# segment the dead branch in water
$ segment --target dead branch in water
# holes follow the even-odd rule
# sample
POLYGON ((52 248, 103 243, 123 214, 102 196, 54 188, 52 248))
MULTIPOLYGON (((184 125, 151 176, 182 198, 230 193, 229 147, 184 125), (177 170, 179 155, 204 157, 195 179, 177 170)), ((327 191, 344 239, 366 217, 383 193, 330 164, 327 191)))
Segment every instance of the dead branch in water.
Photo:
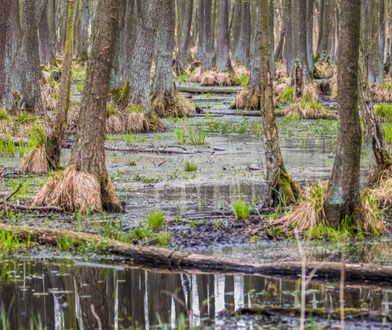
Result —
MULTIPOLYGON (((59 241, 66 239, 73 242, 75 247, 88 243, 95 243, 99 245, 101 253, 112 254, 120 256, 130 260, 133 263, 164 267, 183 270, 188 269, 198 270, 210 272, 224 272, 289 276, 298 276, 301 272, 302 262, 278 262, 261 264, 246 262, 238 260, 221 258, 193 253, 180 252, 164 248, 148 247, 133 245, 91 234, 71 231, 38 227, 7 225, 9 224, 0 224, 0 230, 16 234, 20 240, 30 239, 31 242, 36 242, 45 245, 49 245, 56 246, 59 241)), ((345 264, 346 280, 363 280, 379 282, 392 282, 392 266, 386 266, 371 264, 345 264)), ((311 271, 315 268, 318 268, 316 276, 319 278, 339 278, 341 270, 341 264, 336 262, 309 262, 307 265, 307 271, 311 271)))
POLYGON ((196 93, 194 94, 205 93, 227 94, 234 94, 240 91, 241 87, 235 87, 213 86, 201 86, 195 85, 197 86, 189 85, 181 85, 181 84, 176 86, 177 91, 179 92, 196 93))

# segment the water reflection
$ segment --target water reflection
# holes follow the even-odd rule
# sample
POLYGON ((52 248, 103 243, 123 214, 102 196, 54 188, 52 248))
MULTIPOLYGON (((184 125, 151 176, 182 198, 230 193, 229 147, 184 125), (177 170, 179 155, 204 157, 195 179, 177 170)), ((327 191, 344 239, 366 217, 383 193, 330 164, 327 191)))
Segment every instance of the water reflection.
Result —
MULTIPOLYGON (((295 328, 298 324, 298 320, 284 315, 267 319, 263 317, 229 317, 231 312, 243 306, 251 307, 257 304, 287 307, 298 307, 300 302, 300 280, 241 275, 173 273, 169 272, 147 270, 138 268, 130 269, 113 266, 89 264, 71 264, 31 261, 9 261, 2 264, 2 275, 0 285, 0 303, 2 307, 0 318, 5 318, 9 329, 30 329, 32 324, 37 325, 41 323, 44 329, 131 329, 138 328, 149 329, 158 328, 165 324, 173 329, 182 315, 186 318, 187 327, 236 328, 251 329, 268 324, 285 328, 295 328)), ((365 308, 391 318, 392 314, 391 304, 392 288, 388 287, 353 284, 347 283, 344 289, 345 307, 365 308)), ((308 307, 334 310, 339 307, 339 282, 311 282, 307 289, 306 300, 308 307)), ((347 328, 360 328, 367 322, 366 318, 358 321, 345 324, 347 328)), ((318 324, 330 325, 340 321, 315 319, 318 324)))

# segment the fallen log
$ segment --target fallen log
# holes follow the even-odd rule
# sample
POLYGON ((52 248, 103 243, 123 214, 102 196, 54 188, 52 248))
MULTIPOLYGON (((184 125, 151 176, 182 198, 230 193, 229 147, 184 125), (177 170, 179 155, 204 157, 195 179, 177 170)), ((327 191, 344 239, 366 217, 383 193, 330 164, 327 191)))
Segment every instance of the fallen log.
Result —
POLYGON ((136 146, 122 147, 117 147, 105 146, 105 150, 112 151, 124 152, 135 153, 147 153, 176 154, 181 155, 196 154, 201 152, 199 151, 187 151, 183 149, 185 148, 179 147, 180 148, 164 147, 142 147, 138 146, 134 145, 136 146), (180 149, 182 150, 177 150, 180 149))
POLYGON ((189 85, 182 85, 180 84, 176 86, 177 91, 179 92, 192 93, 196 94, 205 93, 226 94, 235 94, 241 90, 241 87, 237 86, 238 87, 232 86, 211 86, 189 85))
MULTIPOLYGON (((191 114, 190 117, 204 117, 207 115, 211 116, 212 115, 217 117, 228 116, 232 116, 253 117, 260 117, 261 119, 261 115, 260 111, 256 110, 252 111, 242 110, 236 110, 232 109, 234 110, 211 111, 206 111, 205 113, 195 114, 191 114)), ((282 111, 278 111, 274 113, 276 117, 283 117, 284 115, 282 111)))
MULTIPOLYGON (((222 272, 288 276, 298 276, 301 272, 302 262, 280 262, 260 264, 237 260, 177 251, 165 248, 147 247, 139 246, 105 238, 101 236, 79 232, 32 226, 23 226, 0 224, 0 230, 17 235, 19 240, 28 240, 42 244, 55 246, 64 239, 72 242, 74 247, 82 246, 86 244, 97 244, 100 253, 119 255, 127 260, 137 264, 141 264, 185 270, 199 270, 209 272, 222 272)), ((346 280, 363 280, 379 282, 392 282, 392 266, 385 266, 373 264, 345 264, 346 280)), ((341 263, 333 262, 311 262, 306 264, 308 272, 317 268, 316 278, 340 278, 341 263)))
POLYGON ((1 200, 0 202, 0 209, 6 208, 18 211, 31 212, 37 212, 35 211, 42 212, 65 212, 62 208, 54 206, 50 206, 34 207, 27 205, 20 204, 7 202, 5 205, 1 200))

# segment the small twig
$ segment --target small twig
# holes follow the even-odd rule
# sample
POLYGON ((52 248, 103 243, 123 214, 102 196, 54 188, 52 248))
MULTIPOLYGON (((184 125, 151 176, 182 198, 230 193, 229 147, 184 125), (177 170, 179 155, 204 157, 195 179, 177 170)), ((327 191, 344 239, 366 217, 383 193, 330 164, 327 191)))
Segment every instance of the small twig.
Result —
POLYGON ((19 184, 15 191, 10 194, 5 200, 6 202, 8 201, 14 196, 18 193, 22 186, 22 184, 19 184))

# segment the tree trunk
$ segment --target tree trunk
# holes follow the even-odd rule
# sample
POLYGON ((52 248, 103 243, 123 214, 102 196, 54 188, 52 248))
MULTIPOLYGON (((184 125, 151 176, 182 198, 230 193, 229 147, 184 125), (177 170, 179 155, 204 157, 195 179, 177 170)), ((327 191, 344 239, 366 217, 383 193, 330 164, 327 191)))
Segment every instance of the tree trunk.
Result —
POLYGON ((7 72, 6 68, 7 52, 7 44, 8 46, 10 36, 9 35, 11 5, 11 0, 0 0, 0 8, 2 8, 0 15, 0 31, 3 31, 0 35, 0 78, 1 76, 0 83, 0 106, 2 106, 4 94, 5 94, 7 72))
POLYGON ((65 51, 60 85, 59 96, 57 101, 56 114, 55 120, 49 133, 45 144, 49 168, 56 171, 60 165, 61 148, 67 121, 67 117, 70 101, 70 97, 72 73, 73 44, 74 28, 74 22, 75 0, 68 0, 66 35, 65 51))
POLYGON ((45 64, 51 62, 55 57, 55 49, 53 44, 50 40, 50 24, 49 26, 50 20, 49 12, 50 6, 50 1, 46 1, 42 7, 42 13, 40 13, 40 17, 38 27, 39 43, 40 63, 45 64))
POLYGON ((98 16, 93 32, 94 37, 92 42, 91 53, 88 64, 84 91, 80 113, 77 139, 72 151, 71 159, 69 165, 74 166, 78 172, 85 172, 95 175, 100 184, 102 205, 105 210, 118 210, 120 207, 109 182, 105 161, 104 143, 106 114, 106 105, 109 86, 110 75, 114 54, 114 50, 116 38, 117 19, 119 4, 119 0, 101 0, 98 5, 98 16))
POLYGON ((198 59, 202 62, 205 55, 204 42, 204 26, 205 26, 204 22, 205 18, 204 14, 205 0, 199 0, 198 9, 198 17, 197 21, 198 29, 198 50, 197 56, 198 54, 198 59))
POLYGON ((283 23, 285 32, 284 56, 286 64, 287 75, 291 77, 293 73, 294 63, 294 44, 293 35, 294 37, 293 28, 293 13, 292 9, 291 0, 282 0, 282 5, 284 6, 284 10, 283 10, 285 14, 283 23))
POLYGON ((202 28, 203 32, 202 37, 202 49, 203 53, 201 61, 202 61, 202 66, 203 70, 210 70, 213 66, 213 33, 212 10, 212 0, 204 0, 203 17, 203 23, 204 23, 202 28))
POLYGON ((89 0, 78 0, 77 13, 74 30, 75 30, 74 37, 74 52, 76 56, 82 59, 87 59, 88 48, 89 36, 90 12, 89 0))
POLYGON ((331 177, 329 182, 324 204, 324 208, 326 219, 329 225, 334 226, 338 226, 342 221, 359 215, 358 211, 360 206, 360 174, 361 136, 362 135, 358 110, 358 88, 354 88, 358 85, 360 29, 360 0, 340 0, 340 15, 341 19, 339 33, 338 70, 338 97, 339 129, 336 154, 331 177))
POLYGON ((333 19, 332 14, 332 0, 321 0, 320 7, 320 17, 319 32, 317 52, 318 53, 319 61, 322 62, 329 61, 329 42, 331 31, 331 25, 332 27, 331 20, 333 19))
POLYGON ((249 62, 250 40, 250 2, 245 0, 241 0, 241 18, 240 29, 238 38, 235 51, 235 60, 237 64, 241 64, 245 66, 249 66, 249 62))
POLYGON ((313 74, 314 70, 313 49, 313 25, 314 17, 313 19, 314 9, 314 0, 307 0, 306 7, 306 17, 307 31, 306 35, 307 45, 307 58, 309 67, 309 71, 311 75, 313 74))
POLYGON ((230 30, 231 42, 230 44, 232 53, 235 53, 239 37, 239 32, 241 28, 241 0, 235 0, 232 7, 232 12, 230 24, 230 30))
POLYGON ((40 112, 42 109, 40 81, 40 71, 39 48, 37 31, 38 27, 36 17, 36 0, 25 0, 23 10, 23 34, 22 41, 12 60, 10 71, 13 73, 8 75, 7 86, 7 93, 5 102, 6 108, 16 111, 21 110, 31 112, 40 112))
POLYGON ((146 114, 150 113, 151 104, 150 95, 151 69, 154 52, 154 46, 159 23, 159 19, 161 10, 161 0, 153 0, 149 1, 143 1, 141 11, 141 17, 137 29, 137 33, 130 69, 130 87, 129 104, 134 105, 141 106, 146 114))
POLYGON ((383 76, 383 62, 381 61, 380 44, 380 4, 382 0, 373 0, 369 2, 369 38, 368 51, 369 61, 368 78, 370 83, 382 83, 384 79, 383 76))
POLYGON ((228 27, 229 19, 229 0, 218 0, 218 11, 217 34, 217 38, 216 61, 216 65, 217 71, 222 72, 228 72, 231 70, 231 66, 229 50, 230 50, 229 43, 230 42, 229 35, 229 25, 228 27))
POLYGON ((185 69, 188 63, 188 55, 190 43, 191 28, 192 24, 193 8, 193 4, 194 0, 188 0, 184 2, 184 9, 181 16, 181 29, 179 38, 179 42, 177 62, 177 72, 179 73, 185 69))
POLYGON ((293 38, 294 44, 294 58, 297 64, 299 64, 302 68, 304 79, 307 80, 310 76, 311 73, 309 69, 307 49, 307 4, 306 0, 293 0, 293 30, 294 34, 293 38))
POLYGON ((251 51, 250 64, 250 68, 249 87, 256 92, 259 88, 260 80, 260 55, 259 51, 260 39, 260 12, 259 1, 257 1, 255 8, 255 14, 252 29, 251 51))
POLYGON ((284 163, 280 148, 278 131, 275 119, 274 110, 274 106, 273 89, 271 67, 271 53, 273 47, 270 42, 270 0, 260 0, 260 65, 260 105, 263 127, 265 138, 265 146, 266 166, 268 190, 266 202, 269 206, 275 206, 283 202, 287 204, 294 203, 299 196, 299 190, 296 184, 291 179, 285 169, 284 163))

